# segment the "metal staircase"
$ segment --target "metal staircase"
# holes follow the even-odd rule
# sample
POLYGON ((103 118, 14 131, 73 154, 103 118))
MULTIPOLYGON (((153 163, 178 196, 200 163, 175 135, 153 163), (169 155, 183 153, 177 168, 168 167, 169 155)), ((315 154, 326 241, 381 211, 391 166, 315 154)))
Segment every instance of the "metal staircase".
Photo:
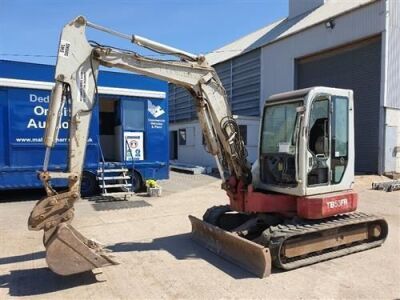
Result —
POLYGON ((128 196, 134 194, 132 180, 129 170, 125 162, 124 161, 122 167, 120 163, 106 162, 102 151, 100 143, 99 144, 100 153, 102 161, 97 171, 97 177, 102 196, 114 196, 126 198, 128 196))
POLYGON ((101 164, 99 169, 97 170, 97 174, 102 196, 127 196, 133 194, 131 181, 131 177, 128 172, 129 170, 123 167, 115 168, 109 165, 111 163, 104 163, 106 164, 101 164), (126 191, 120 191, 124 189, 126 191))

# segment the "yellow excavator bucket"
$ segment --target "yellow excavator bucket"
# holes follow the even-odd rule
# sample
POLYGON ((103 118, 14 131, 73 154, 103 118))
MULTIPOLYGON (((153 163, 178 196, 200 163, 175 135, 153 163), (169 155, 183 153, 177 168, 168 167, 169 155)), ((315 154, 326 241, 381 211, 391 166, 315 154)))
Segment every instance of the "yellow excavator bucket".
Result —
POLYGON ((107 250, 97 243, 91 240, 88 240, 69 224, 65 223, 60 223, 55 232, 47 242, 45 245, 46 249, 46 260, 49 267, 53 272, 63 276, 75 274, 106 266, 119 264, 107 254, 107 250))
POLYGON ((250 272, 261 278, 271 275, 271 258, 269 249, 232 233, 221 229, 206 222, 200 220, 193 216, 189 216, 192 227, 192 238, 197 242, 204 246, 208 249, 226 259, 240 266, 250 272))

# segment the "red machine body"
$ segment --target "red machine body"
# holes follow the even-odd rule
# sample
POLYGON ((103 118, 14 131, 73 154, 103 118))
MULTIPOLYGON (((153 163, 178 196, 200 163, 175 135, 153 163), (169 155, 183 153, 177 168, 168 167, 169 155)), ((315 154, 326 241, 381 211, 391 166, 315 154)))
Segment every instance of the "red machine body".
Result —
POLYGON ((238 181, 232 176, 228 182, 229 188, 227 192, 230 199, 230 206, 232 210, 240 212, 253 213, 278 213, 287 216, 291 216, 296 215, 305 219, 320 219, 340 214, 352 212, 356 210, 358 201, 358 194, 352 190, 347 191, 324 194, 309 196, 298 196, 275 193, 268 193, 255 191, 252 185, 246 187, 242 181, 238 181))

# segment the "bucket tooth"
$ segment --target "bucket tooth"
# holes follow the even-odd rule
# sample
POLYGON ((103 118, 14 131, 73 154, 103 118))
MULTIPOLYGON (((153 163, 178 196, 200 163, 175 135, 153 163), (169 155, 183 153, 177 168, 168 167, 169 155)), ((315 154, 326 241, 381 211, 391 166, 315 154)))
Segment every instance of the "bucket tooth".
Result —
POLYGON ((97 243, 91 240, 88 240, 69 224, 61 223, 58 226, 55 232, 52 236, 46 243, 46 260, 50 269, 57 274, 65 276, 89 271, 93 269, 111 265, 119 264, 111 258, 103 247, 97 243))
POLYGON ((270 275, 271 271, 271 256, 268 248, 261 245, 219 228, 190 215, 189 217, 192 227, 192 238, 197 242, 204 246, 213 252, 230 261, 240 266, 258 277, 263 278, 270 275))

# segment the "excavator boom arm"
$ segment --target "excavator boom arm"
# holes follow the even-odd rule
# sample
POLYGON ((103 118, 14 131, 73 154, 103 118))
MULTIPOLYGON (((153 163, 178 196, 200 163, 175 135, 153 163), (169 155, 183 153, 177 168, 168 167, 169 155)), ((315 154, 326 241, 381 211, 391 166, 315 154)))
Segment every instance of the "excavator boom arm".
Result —
MULTIPOLYGON (((199 120, 205 136, 208 150, 217 160, 218 166, 224 166, 226 170, 220 169, 224 182, 226 173, 233 175, 238 178, 246 178, 250 176, 250 170, 244 154, 244 147, 238 149, 237 145, 244 145, 239 133, 232 124, 235 125, 227 100, 226 93, 214 69, 208 64, 203 56, 196 56, 187 52, 168 46, 164 45, 136 35, 128 36, 89 22, 83 17, 79 17, 65 26, 61 35, 55 76, 56 84, 52 94, 52 99, 48 116, 45 137, 45 145, 49 149, 55 145, 61 117, 60 113, 68 95, 71 103, 71 120, 69 166, 68 173, 81 174, 87 137, 87 128, 90 121, 91 111, 96 101, 96 84, 99 65, 127 70, 132 72, 167 81, 187 89, 194 98, 199 120), (115 48, 87 42, 85 32, 88 26, 125 38, 129 38, 132 42, 155 51, 179 57, 181 61, 160 60, 150 59, 129 51, 123 51, 115 48), (79 123, 80 129, 75 128, 79 123)), ((46 172, 50 156, 48 151, 45 159, 44 168, 46 172)))
POLYGON ((208 150, 215 158, 224 184, 227 180, 227 176, 236 178, 249 183, 251 179, 251 172, 246 157, 246 151, 236 123, 232 116, 227 100, 226 93, 216 72, 206 61, 204 56, 197 56, 181 50, 152 41, 136 35, 129 36, 89 22, 81 16, 64 26, 60 39, 55 76, 56 83, 52 93, 46 125, 46 129, 44 141, 46 148, 43 170, 39 176, 43 183, 48 196, 38 202, 32 211, 28 223, 29 230, 44 230, 44 243, 47 250, 47 260, 50 268, 58 274, 66 275, 81 272, 102 266, 115 263, 96 242, 86 239, 70 225, 74 215, 74 204, 80 197, 81 176, 85 157, 90 120, 97 101, 97 79, 99 66, 113 67, 122 69, 167 81, 187 89, 193 97, 208 150), (181 60, 157 60, 148 58, 135 53, 87 41, 85 33, 87 26, 127 39, 136 44, 151 50, 179 58, 181 60), (70 107, 69 116, 69 135, 68 168, 65 173, 48 171, 51 149, 56 144, 62 116, 61 112, 67 103, 70 107), (58 193, 52 189, 50 181, 57 178, 67 179, 69 187, 67 191, 58 193))

